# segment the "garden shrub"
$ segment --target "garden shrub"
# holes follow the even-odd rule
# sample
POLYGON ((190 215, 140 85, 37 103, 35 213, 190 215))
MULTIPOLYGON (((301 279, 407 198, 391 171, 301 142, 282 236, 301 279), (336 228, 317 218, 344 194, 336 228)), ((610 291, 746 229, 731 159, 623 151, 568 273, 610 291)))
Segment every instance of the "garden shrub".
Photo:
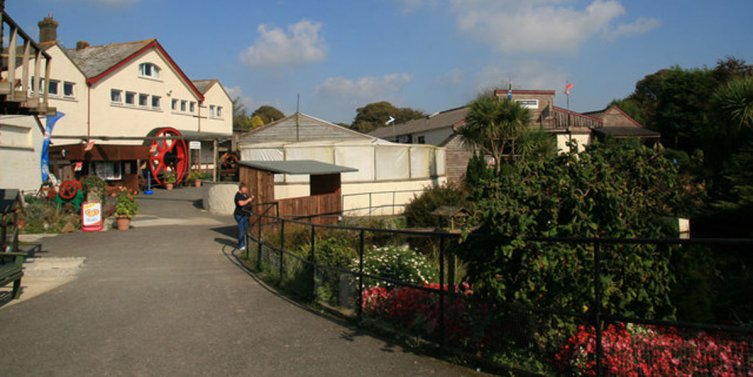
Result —
POLYGON ((431 213, 442 206, 447 206, 464 208, 469 209, 468 193, 466 189, 459 184, 449 183, 445 185, 428 188, 419 195, 416 196, 406 207, 403 214, 406 220, 407 227, 427 227, 436 228, 445 226, 447 225, 442 223, 442 219, 431 213))
MULTIPOLYGON (((366 253, 364 257, 364 273, 371 275, 378 276, 397 281, 417 285, 423 285, 434 281, 436 274, 435 268, 427 257, 416 252, 404 246, 387 246, 379 248, 373 248, 366 253)), ((393 284, 379 280, 369 281, 369 285, 384 287, 393 287, 393 284)), ((358 259, 353 262, 354 266, 350 268, 358 271, 358 259)))
POLYGON ((80 229, 81 224, 80 217, 77 213, 68 211, 47 200, 37 199, 32 200, 28 200, 23 210, 23 218, 25 221, 25 225, 21 231, 28 234, 39 233, 58 233, 69 223, 76 229, 80 229))
POLYGON ((101 178, 95 175, 88 175, 81 179, 81 183, 84 191, 87 195, 91 195, 91 198, 87 197, 87 200, 100 199, 98 200, 104 201, 106 197, 106 185, 105 181, 101 178))

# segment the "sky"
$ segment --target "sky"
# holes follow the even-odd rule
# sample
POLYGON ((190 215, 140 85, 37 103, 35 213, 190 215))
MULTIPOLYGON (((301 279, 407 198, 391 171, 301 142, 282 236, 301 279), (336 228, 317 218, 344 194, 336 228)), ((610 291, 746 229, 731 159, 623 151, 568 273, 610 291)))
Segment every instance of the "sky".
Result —
POLYGON ((50 13, 59 22, 58 39, 66 47, 73 48, 80 39, 95 45, 156 38, 191 79, 219 78, 233 97, 239 97, 250 111, 261 105, 273 105, 287 114, 295 112, 299 94, 301 112, 334 122, 351 123, 358 107, 384 99, 400 107, 411 107, 430 113, 464 105, 485 89, 507 87, 510 81, 515 89, 556 89, 556 104, 565 107, 564 86, 568 80, 573 84, 569 107, 577 111, 602 110, 612 99, 625 97, 633 91, 636 82, 646 75, 670 66, 713 67, 719 59, 732 56, 753 62, 753 0, 356 0, 6 0, 6 11, 33 36, 38 34, 37 22, 50 13))

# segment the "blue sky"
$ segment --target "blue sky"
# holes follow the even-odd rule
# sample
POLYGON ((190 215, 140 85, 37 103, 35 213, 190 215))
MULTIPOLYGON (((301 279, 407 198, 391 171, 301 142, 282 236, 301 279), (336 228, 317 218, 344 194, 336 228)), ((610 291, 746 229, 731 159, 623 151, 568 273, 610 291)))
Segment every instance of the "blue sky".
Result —
POLYGON ((430 113, 465 104, 484 88, 505 87, 510 79, 516 88, 558 90, 557 104, 566 105, 562 91, 567 80, 574 84, 570 107, 581 112, 603 108, 610 100, 630 94, 637 80, 650 73, 675 64, 685 67, 713 66, 718 59, 731 55, 753 62, 753 24, 748 20, 753 11, 753 0, 695 1, 691 0, 367 0, 349 1, 307 0, 205 1, 193 0, 6 0, 6 10, 30 33, 37 35, 36 23, 50 12, 59 23, 59 41, 71 48, 81 39, 97 45, 156 37, 191 78, 219 78, 228 89, 252 109, 268 103, 288 113, 295 111, 297 93, 301 95, 301 111, 332 121, 350 123, 357 107, 382 99, 430 113))

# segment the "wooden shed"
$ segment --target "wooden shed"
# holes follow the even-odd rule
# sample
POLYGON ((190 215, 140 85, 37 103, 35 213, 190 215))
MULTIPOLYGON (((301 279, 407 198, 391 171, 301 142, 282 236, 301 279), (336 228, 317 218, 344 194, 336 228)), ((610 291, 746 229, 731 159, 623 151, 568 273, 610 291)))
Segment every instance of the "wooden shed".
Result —
POLYGON ((288 218, 307 218, 317 223, 332 223, 337 221, 337 217, 342 211, 341 173, 354 172, 358 169, 310 160, 289 160, 287 161, 240 161, 239 168, 240 181, 246 184, 250 188, 250 193, 256 197, 255 213, 288 218), (300 175, 310 175, 309 196, 293 198, 275 199, 275 174, 300 175))

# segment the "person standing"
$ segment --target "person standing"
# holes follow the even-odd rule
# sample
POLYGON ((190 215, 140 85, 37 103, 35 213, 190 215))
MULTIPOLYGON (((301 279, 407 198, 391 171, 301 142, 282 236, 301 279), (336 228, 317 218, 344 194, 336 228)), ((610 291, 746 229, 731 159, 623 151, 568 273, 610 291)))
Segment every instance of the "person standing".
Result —
POLYGON ((251 210, 250 204, 254 201, 254 196, 249 194, 249 188, 244 183, 240 183, 238 191, 235 195, 234 200, 235 205, 234 216, 235 219, 238 224, 238 246, 239 250, 243 251, 247 248, 245 235, 247 231, 249 223, 249 214, 251 210))

